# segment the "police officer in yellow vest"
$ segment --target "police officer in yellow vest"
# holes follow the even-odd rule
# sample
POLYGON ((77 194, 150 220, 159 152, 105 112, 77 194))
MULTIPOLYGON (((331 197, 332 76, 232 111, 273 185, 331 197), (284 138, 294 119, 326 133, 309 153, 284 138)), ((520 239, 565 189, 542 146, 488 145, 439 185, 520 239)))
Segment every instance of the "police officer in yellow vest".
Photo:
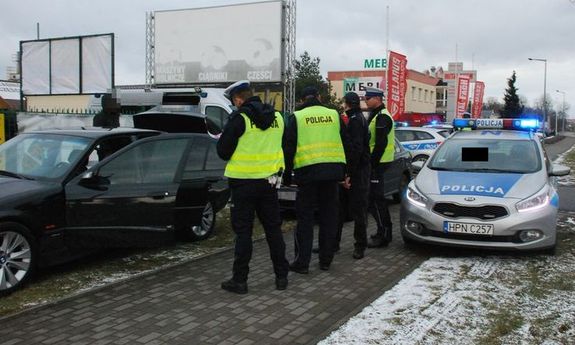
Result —
POLYGON ((282 234, 277 188, 279 184, 278 178, 284 168, 284 157, 282 147, 284 124, 281 114, 270 105, 262 103, 261 99, 252 93, 249 81, 239 81, 228 87, 224 93, 238 110, 231 114, 218 142, 217 147, 218 155, 224 160, 228 161, 224 174, 228 179, 231 192, 231 223, 236 236, 232 278, 221 284, 222 289, 241 294, 247 293, 247 281, 252 250, 252 233, 255 213, 264 227, 275 274, 276 289, 283 290, 287 289, 288 262, 285 256, 285 244, 282 234))
POLYGON ((323 270, 328 270, 333 259, 335 241, 338 223, 338 183, 344 179, 346 159, 344 147, 348 148, 345 128, 337 111, 323 106, 319 99, 318 89, 312 87, 307 87, 302 90, 302 99, 303 103, 298 110, 289 118, 286 133, 284 150, 286 157, 286 176, 290 176, 293 167, 298 190, 296 199, 297 226, 294 236, 294 243, 295 259, 290 265, 290 270, 302 274, 308 274, 311 259, 313 239, 314 214, 317 207, 319 214, 319 267, 323 270))
POLYGON ((369 203, 369 210, 375 219, 377 224, 377 230, 376 234, 372 235, 368 245, 370 248, 387 246, 392 241, 392 224, 386 199, 384 193, 384 173, 389 164, 393 161, 395 149, 394 144, 394 121, 383 103, 384 93, 381 89, 370 87, 366 87, 365 101, 367 106, 370 110, 370 115, 368 120, 370 133, 371 167, 372 167, 369 203))

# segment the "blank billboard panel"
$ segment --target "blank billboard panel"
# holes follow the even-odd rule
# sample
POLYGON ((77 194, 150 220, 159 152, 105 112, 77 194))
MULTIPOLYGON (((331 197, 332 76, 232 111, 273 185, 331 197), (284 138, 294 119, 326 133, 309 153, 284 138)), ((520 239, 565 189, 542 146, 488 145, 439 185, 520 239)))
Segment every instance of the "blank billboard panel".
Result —
POLYGON ((109 92, 113 87, 113 71, 114 67, 113 54, 113 34, 85 36, 66 38, 58 38, 21 42, 22 62, 21 68, 22 78, 22 90, 24 95, 88 94, 109 92))
POLYGON ((282 78, 282 1, 263 2, 217 7, 155 12, 155 84, 194 83, 211 83, 228 82, 246 79, 259 82, 280 82, 282 78))
POLYGON ((80 68, 79 55, 79 39, 74 39, 72 40, 56 40, 51 42, 51 57, 50 61, 51 65, 51 86, 52 84, 51 94, 76 94, 80 93, 80 81, 79 72, 80 68))
POLYGON ((113 43, 112 36, 106 36, 85 37, 82 41, 82 71, 83 93, 99 93, 103 90, 111 89, 113 87, 112 83, 113 65, 113 43))
POLYGON ((37 41, 35 42, 30 42, 22 43, 21 49, 22 57, 22 89, 24 94, 50 94, 50 64, 50 52, 49 47, 50 45, 48 41, 37 41))

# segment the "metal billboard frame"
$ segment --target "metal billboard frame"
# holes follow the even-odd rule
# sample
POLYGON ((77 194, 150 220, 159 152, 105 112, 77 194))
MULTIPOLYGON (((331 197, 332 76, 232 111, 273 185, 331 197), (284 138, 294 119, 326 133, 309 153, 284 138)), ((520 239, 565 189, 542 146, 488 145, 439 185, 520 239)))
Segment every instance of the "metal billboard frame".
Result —
POLYGON ((111 68, 110 70, 111 74, 110 79, 112 89, 114 88, 115 82, 114 78, 115 72, 115 37, 114 33, 107 33, 103 34, 98 34, 77 36, 61 37, 41 39, 31 40, 22 40, 19 44, 19 49, 20 87, 20 95, 21 105, 24 96, 59 96, 82 95, 89 95, 100 94, 104 92, 99 92, 83 93, 83 81, 82 74, 83 70, 82 51, 82 43, 83 39, 88 38, 107 36, 110 36, 111 40, 111 53, 110 57, 111 59, 110 64, 111 68), (22 64, 22 56, 23 52, 22 48, 23 44, 34 42, 49 42, 49 51, 51 51, 51 42, 56 41, 62 41, 64 40, 78 40, 79 44, 79 52, 78 56, 79 60, 79 68, 78 72, 79 80, 79 88, 78 93, 52 93, 52 83, 51 76, 52 72, 51 53, 48 54, 49 61, 48 65, 49 71, 50 92, 45 94, 23 94, 23 80, 24 72, 22 64))

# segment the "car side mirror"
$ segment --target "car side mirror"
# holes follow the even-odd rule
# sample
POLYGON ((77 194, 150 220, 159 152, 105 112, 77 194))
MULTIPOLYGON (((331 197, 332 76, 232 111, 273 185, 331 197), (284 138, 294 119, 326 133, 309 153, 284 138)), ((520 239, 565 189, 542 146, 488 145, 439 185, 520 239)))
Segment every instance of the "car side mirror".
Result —
POLYGON ((557 164, 553 164, 552 163, 551 168, 548 174, 550 176, 564 176, 569 174, 571 169, 572 168, 563 165, 557 164))
POLYGON ((411 163, 412 170, 415 172, 419 172, 423 167, 425 163, 426 162, 420 161, 416 161, 411 163))
POLYGON ((102 191, 107 191, 110 183, 109 179, 105 177, 100 176, 92 171, 88 171, 82 175, 82 177, 79 182, 79 186, 80 185, 86 188, 102 191))

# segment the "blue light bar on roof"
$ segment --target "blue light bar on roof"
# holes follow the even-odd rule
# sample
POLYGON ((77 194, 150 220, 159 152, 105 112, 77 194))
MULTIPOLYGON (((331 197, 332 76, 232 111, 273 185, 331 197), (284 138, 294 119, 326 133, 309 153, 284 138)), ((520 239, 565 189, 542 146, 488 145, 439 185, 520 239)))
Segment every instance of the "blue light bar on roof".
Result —
POLYGON ((539 128, 539 121, 536 119, 471 119, 465 119, 459 118, 453 120, 453 126, 456 128, 486 129, 494 129, 517 130, 531 131, 539 128))

